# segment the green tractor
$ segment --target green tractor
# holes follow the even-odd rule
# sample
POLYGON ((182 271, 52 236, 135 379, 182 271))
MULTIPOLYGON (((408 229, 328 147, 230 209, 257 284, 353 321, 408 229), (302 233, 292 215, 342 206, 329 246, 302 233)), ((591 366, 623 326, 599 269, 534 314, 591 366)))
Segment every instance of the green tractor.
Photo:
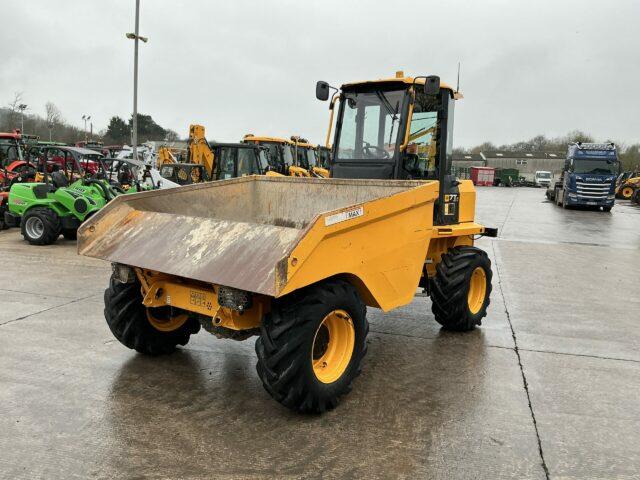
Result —
POLYGON ((5 214, 5 222, 11 226, 20 226, 24 239, 33 245, 48 245, 54 243, 61 233, 66 239, 75 239, 80 224, 124 191, 116 182, 110 181, 101 156, 94 151, 78 147, 57 146, 42 148, 36 182, 14 184, 10 189, 8 203, 8 210, 5 214))

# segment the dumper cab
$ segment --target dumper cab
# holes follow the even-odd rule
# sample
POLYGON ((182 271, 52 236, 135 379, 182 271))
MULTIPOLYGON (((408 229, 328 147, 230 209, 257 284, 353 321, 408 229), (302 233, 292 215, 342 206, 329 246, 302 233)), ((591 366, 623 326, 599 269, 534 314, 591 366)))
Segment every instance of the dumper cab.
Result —
POLYGON ((458 181, 451 173, 451 161, 453 138, 454 101, 463 97, 460 93, 444 83, 436 76, 409 77, 399 70, 395 77, 372 81, 348 83, 337 89, 322 81, 316 85, 316 98, 327 101, 331 88, 335 91, 330 105, 333 112, 335 100, 339 100, 330 176, 334 178, 411 179, 438 181, 441 187, 436 205, 436 224, 456 223, 469 217, 469 212, 460 212, 460 205, 475 206, 473 202, 460 202, 460 196, 470 193, 473 189, 468 183, 458 181))

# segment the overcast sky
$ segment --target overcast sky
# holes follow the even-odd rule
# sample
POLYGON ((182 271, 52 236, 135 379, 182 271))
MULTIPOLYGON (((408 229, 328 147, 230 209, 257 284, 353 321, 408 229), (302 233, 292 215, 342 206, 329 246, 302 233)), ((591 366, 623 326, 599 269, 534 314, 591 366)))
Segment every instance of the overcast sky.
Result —
MULTIPOLYGON (((640 141, 640 0, 433 1, 269 1, 141 0, 140 34, 150 38, 140 49, 139 111, 153 116, 158 123, 186 137, 189 123, 203 123, 209 139, 237 141, 246 133, 286 136, 297 133, 315 142, 323 142, 328 120, 327 104, 315 100, 315 81, 322 79, 336 85, 350 81, 391 76, 400 69, 411 75, 437 74, 447 83, 455 83, 457 61, 462 63, 461 89, 466 97, 456 105, 455 146, 470 146, 486 140, 503 143, 529 138, 540 133, 555 136, 577 129, 628 143, 640 141)), ((81 115, 92 114, 96 131, 105 127, 112 114, 128 118, 132 109, 133 42, 123 35, 134 28, 134 0, 2 0, 0 103, 5 107, 16 91, 22 91, 31 111, 43 114, 45 101, 57 104, 67 122, 82 126, 81 115)))

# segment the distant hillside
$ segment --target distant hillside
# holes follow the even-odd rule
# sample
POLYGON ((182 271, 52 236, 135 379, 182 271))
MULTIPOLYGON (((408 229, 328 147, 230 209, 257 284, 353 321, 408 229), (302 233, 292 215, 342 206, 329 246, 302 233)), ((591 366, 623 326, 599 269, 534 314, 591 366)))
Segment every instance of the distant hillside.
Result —
MULTIPOLYGON (((76 127, 68 124, 60 117, 52 123, 53 127, 51 130, 53 140, 62 142, 71 143, 84 139, 84 132, 76 127)), ((39 135, 42 140, 49 140, 49 132, 48 123, 45 118, 37 114, 24 113, 24 133, 39 135)), ((8 108, 0 108, 0 131, 9 132, 16 128, 21 128, 21 117, 20 112, 13 112, 8 108)))

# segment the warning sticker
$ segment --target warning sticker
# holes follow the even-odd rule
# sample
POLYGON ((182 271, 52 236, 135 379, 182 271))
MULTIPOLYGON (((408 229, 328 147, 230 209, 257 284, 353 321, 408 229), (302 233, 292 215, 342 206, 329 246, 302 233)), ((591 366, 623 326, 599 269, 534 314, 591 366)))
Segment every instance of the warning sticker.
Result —
POLYGON ((341 212, 336 214, 325 217, 325 226, 329 226, 348 220, 359 217, 364 215, 364 209, 362 206, 355 209, 350 210, 341 212))

